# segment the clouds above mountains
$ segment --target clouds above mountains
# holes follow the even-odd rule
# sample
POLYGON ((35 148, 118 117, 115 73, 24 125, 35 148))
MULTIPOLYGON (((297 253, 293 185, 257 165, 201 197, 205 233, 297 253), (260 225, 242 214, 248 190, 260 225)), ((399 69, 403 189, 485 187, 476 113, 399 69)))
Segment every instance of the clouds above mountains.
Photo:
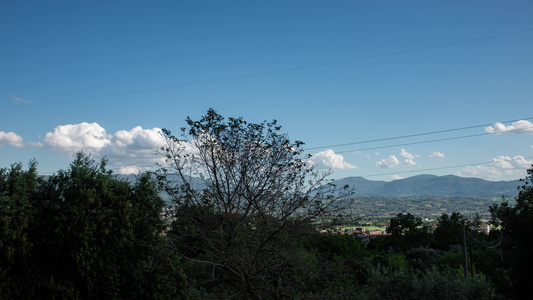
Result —
POLYGON ((533 160, 529 161, 522 156, 517 155, 513 157, 505 156, 499 156, 492 159, 488 165, 473 166, 469 166, 458 172, 456 174, 460 176, 469 177, 498 178, 501 177, 508 177, 521 178, 525 177, 527 169, 533 164, 533 160))
POLYGON ((330 149, 323 151, 321 151, 313 155, 311 159, 312 163, 316 165, 319 168, 342 169, 355 169, 358 167, 345 162, 343 156, 339 154, 334 153, 334 151, 330 149))
MULTIPOLYGON (((97 123, 84 122, 76 124, 66 124, 55 127, 36 142, 26 141, 17 133, 0 131, 0 147, 9 146, 17 148, 42 148, 73 156, 80 150, 92 155, 95 160, 105 156, 109 161, 109 167, 119 174, 136 174, 142 171, 155 167, 157 163, 164 163, 164 157, 155 153, 166 143, 161 134, 161 129, 156 127, 149 129, 137 126, 129 130, 119 130, 110 134, 106 129, 97 123)), ((529 158, 522 156, 508 156, 502 155, 494 158, 488 164, 468 166, 455 174, 460 176, 488 178, 495 178, 524 177, 526 169, 530 168, 533 161, 528 161, 529 158)), ((438 151, 429 152, 423 156, 409 152, 405 148, 385 158, 381 157, 372 163, 372 155, 355 152, 359 157, 365 158, 374 169, 386 169, 415 167, 419 170, 432 166, 430 162, 443 162, 445 155, 438 151)), ((315 153, 310 160, 317 169, 345 170, 356 169, 360 167, 346 161, 344 156, 330 149, 315 153)), ((486 128, 486 132, 495 133, 513 132, 518 133, 533 133, 533 124, 527 121, 518 121, 508 126, 498 123, 486 128)), ((186 143, 184 151, 191 151, 186 143)), ((360 168, 365 168, 365 162, 361 162, 360 168)), ((374 153, 378 158, 380 153, 374 153)))
MULTIPOLYGON (((160 149, 165 143, 165 139, 162 137, 160 128, 145 129, 140 126, 136 126, 130 130, 120 130, 112 134, 107 132, 105 128, 96 123, 82 122, 84 123, 62 125, 55 127, 53 131, 45 133, 42 143, 24 142, 22 137, 12 132, 0 132, 0 146, 7 145, 15 147, 34 147, 50 149, 54 151, 65 153, 71 156, 80 151, 90 154, 95 158, 106 157, 109 161, 109 165, 122 174, 136 174, 151 167, 164 162, 164 157, 156 155, 156 150, 160 149)), ((312 163, 319 168, 338 169, 354 169, 358 167, 344 161, 344 157, 330 149, 316 153, 311 159, 312 163)), ((185 144, 186 152, 188 147, 185 144)))
POLYGON ((389 158, 383 159, 374 163, 380 168, 394 168, 408 166, 415 166, 418 164, 412 160, 408 159, 403 160, 401 161, 394 155, 390 155, 389 158))
MULTIPOLYGON (((156 155, 155 151, 163 146, 165 141, 161 134, 161 128, 143 129, 140 125, 129 130, 120 130, 111 135, 105 129, 97 123, 90 123, 84 122, 77 124, 69 124, 57 126, 53 131, 46 133, 43 139, 43 147, 73 156, 77 151, 83 151, 91 154, 95 157, 106 157, 113 166, 122 174, 136 174, 151 167, 164 162, 164 157, 156 155)), ((358 167, 346 162, 341 154, 335 154, 333 150, 328 149, 314 154, 311 160, 318 168, 341 169, 354 169, 358 167)), ((13 146, 23 147, 24 144, 21 137, 13 133, 0 134, 0 144, 7 143, 13 146)))
POLYGON ((489 126, 485 128, 485 131, 489 133, 494 133, 498 134, 508 132, 520 133, 533 134, 533 124, 530 122, 526 120, 520 120, 515 122, 511 125, 507 126, 499 122, 495 123, 494 122, 494 126, 489 126))
POLYGON ((416 158, 421 157, 418 155, 414 155, 408 152, 404 149, 401 149, 400 156, 410 161, 412 161, 416 158))
POLYGON ((419 157, 419 155, 414 155, 408 152, 405 149, 401 149, 399 156, 400 156, 406 159, 401 161, 395 156, 397 155, 390 155, 389 158, 383 159, 379 161, 375 162, 376 166, 380 168, 393 168, 409 166, 415 166, 419 165, 414 161, 414 159, 419 157))
POLYGON ((99 157, 106 156, 112 164, 116 165, 122 174, 132 174, 148 168, 156 163, 162 161, 162 157, 156 156, 155 151, 164 144, 164 140, 160 133, 161 129, 157 128, 147 129, 137 126, 130 130, 120 130, 113 134, 108 134, 105 129, 96 123, 85 123, 71 124, 57 126, 52 132, 48 132, 43 139, 45 147, 72 155, 81 150, 99 157))

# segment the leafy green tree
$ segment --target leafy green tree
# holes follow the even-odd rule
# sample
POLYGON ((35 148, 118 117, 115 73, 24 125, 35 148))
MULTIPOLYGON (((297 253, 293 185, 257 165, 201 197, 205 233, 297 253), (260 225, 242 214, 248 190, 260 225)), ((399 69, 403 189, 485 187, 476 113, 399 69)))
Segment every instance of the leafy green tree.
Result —
POLYGON ((398 213, 396 217, 391 218, 386 231, 392 235, 385 237, 385 246, 398 250, 403 250, 403 251, 420 246, 428 246, 431 242, 431 235, 422 227, 423 223, 421 218, 415 216, 410 213, 404 214, 398 213))
POLYGON ((28 282, 29 274, 27 270, 28 259, 31 253, 33 244, 29 236, 29 230, 30 224, 34 216, 30 201, 37 193, 39 188, 43 181, 37 174, 37 161, 31 160, 27 171, 23 170, 22 163, 15 163, 8 169, 0 169, 0 295, 4 298, 19 298, 23 297, 28 282))
MULTIPOLYGON (((445 250, 449 250, 450 246, 463 244, 462 225, 462 221, 464 218, 460 213, 456 212, 452 212, 451 216, 445 213, 442 214, 437 221, 437 227, 435 230, 433 235, 435 240, 435 244, 437 249, 445 250)), ((471 231, 467 226, 466 231, 471 231)))
POLYGON ((182 138, 174 137, 169 130, 162 130, 168 144, 160 150, 167 160, 167 164, 161 171, 164 186, 176 205, 176 221, 173 227, 177 250, 198 268, 203 266, 209 274, 200 288, 205 288, 208 282, 217 282, 217 287, 226 286, 227 296, 240 298, 281 297, 288 293, 293 261, 291 258, 296 236, 303 234, 310 229, 309 223, 318 217, 338 209, 334 201, 350 193, 325 182, 328 172, 318 173, 303 154, 301 141, 290 142, 286 134, 280 133, 281 127, 275 122, 249 123, 240 118, 230 118, 226 120, 211 108, 200 121, 186 120, 188 127, 182 129, 182 138), (177 179, 173 181, 172 174, 177 174, 177 179))
POLYGON ((406 258, 408 259, 410 267, 414 269, 421 270, 426 270, 431 267, 437 265, 439 259, 444 253, 444 251, 439 250, 427 247, 428 246, 420 246, 406 251, 406 258))
POLYGON ((366 255, 366 251, 363 247, 362 243, 360 240, 348 235, 317 234, 313 234, 309 240, 310 244, 321 253, 322 253, 328 256, 339 256, 345 258, 352 258, 357 256, 366 255))
MULTIPOLYGON (((7 261, 5 274, 8 284, 2 285, 2 298, 89 299, 106 299, 163 298, 185 296, 185 279, 179 268, 179 260, 169 249, 167 240, 162 234, 165 227, 160 215, 164 203, 158 193, 156 183, 147 175, 141 175, 135 184, 120 180, 105 168, 105 159, 99 165, 81 152, 66 170, 62 170, 48 178, 46 182, 35 179, 36 173, 34 164, 27 173, 20 171, 17 165, 6 178, 19 177, 10 193, 10 200, 17 199, 16 195, 28 195, 24 199, 22 227, 19 240, 28 242, 29 246, 19 264, 14 261, 7 261), (18 267, 22 279, 18 280, 8 271, 18 267)), ((2 219, 11 215, 2 210, 2 219)))
POLYGON ((390 219, 390 224, 387 228, 387 232, 394 236, 404 235, 411 234, 417 231, 422 224, 422 220, 420 217, 416 217, 410 213, 404 214, 398 212, 397 216, 390 219))
POLYGON ((523 185, 519 187, 519 193, 515 200, 514 206, 505 201, 500 204, 494 204, 489 208, 491 215, 491 224, 500 228, 504 238, 504 245, 511 257, 511 268, 510 273, 512 284, 512 290, 514 298, 519 299, 525 299, 530 297, 533 292, 533 258, 533 188, 532 184, 533 178, 533 165, 527 172, 527 176, 523 181, 523 185))

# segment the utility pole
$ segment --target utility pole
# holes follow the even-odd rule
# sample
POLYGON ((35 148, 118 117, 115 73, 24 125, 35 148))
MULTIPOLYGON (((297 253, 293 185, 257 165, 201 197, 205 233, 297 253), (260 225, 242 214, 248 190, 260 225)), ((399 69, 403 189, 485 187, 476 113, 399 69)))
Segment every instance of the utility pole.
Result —
POLYGON ((465 221, 463 218, 462 222, 462 226, 463 244, 463 261, 464 277, 466 278, 468 275, 467 268, 467 264, 466 245, 466 240, 465 225, 465 221))

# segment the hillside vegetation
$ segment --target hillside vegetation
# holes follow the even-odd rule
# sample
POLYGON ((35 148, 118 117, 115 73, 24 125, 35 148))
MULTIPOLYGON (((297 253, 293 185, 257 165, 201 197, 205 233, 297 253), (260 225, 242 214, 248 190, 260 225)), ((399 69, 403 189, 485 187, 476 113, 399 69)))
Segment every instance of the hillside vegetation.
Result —
POLYGON ((177 138, 165 130, 167 145, 160 150, 169 163, 156 174, 141 174, 132 182, 120 179, 107 170, 105 159, 98 163, 80 152, 69 168, 44 179, 37 174, 37 162, 31 161, 26 171, 19 162, 0 170, 0 294, 2 299, 499 299, 526 299, 533 292, 531 284, 533 208, 532 167, 514 203, 495 203, 490 206, 490 222, 494 227, 489 236, 476 231, 480 219, 469 220, 458 211, 440 214, 432 231, 427 229, 420 217, 410 213, 398 213, 389 219, 387 233, 365 241, 359 236, 334 233, 319 233, 319 223, 342 216, 342 209, 353 195, 349 187, 324 184, 324 178, 329 174, 315 171, 301 155, 302 142, 290 142, 275 122, 255 124, 232 118, 226 119, 209 109, 207 116, 198 121, 187 119, 188 128, 183 129, 183 138, 177 138), (170 196, 171 204, 165 203, 160 195, 161 188, 170 196), (169 170, 180 177, 180 181, 167 177, 169 170), (185 145, 197 147, 195 151, 185 152, 185 145))
POLYGON ((355 195, 362 196, 393 197, 474 197, 489 198, 514 197, 518 195, 517 186, 521 185, 519 180, 513 181, 489 181, 477 178, 467 178, 451 175, 442 176, 428 175, 418 175, 412 177, 396 180, 390 182, 382 181, 374 181, 359 177, 350 177, 337 180, 334 182, 339 185, 349 185, 355 188, 355 195))

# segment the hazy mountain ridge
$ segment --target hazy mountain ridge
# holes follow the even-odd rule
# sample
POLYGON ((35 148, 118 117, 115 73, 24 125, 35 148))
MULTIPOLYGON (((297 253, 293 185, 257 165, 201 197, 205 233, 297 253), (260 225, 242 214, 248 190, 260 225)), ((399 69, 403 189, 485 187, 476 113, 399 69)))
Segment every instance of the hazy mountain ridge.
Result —
MULTIPOLYGON (((518 192, 517 187, 523 185, 519 180, 509 181, 490 181, 478 178, 462 177, 451 175, 440 176, 432 175, 418 175, 388 182, 382 181, 369 180, 362 177, 348 177, 333 181, 333 183, 339 186, 347 185, 354 187, 356 196, 406 197, 454 196, 465 197, 499 197, 504 196, 509 199, 517 196, 518 192)), ((137 175, 118 175, 119 178, 127 180, 134 183, 137 175)), ((199 179, 191 180, 197 188, 204 186, 199 179)), ((177 176, 171 180, 180 181, 177 176)))
POLYGON ((441 176, 431 175, 419 175, 415 176, 396 180, 389 182, 368 180, 361 177, 348 177, 334 181, 334 184, 341 186, 348 185, 355 188, 355 195, 362 196, 403 197, 436 196, 488 197, 499 197, 503 196, 511 198, 518 194, 517 187, 521 185, 520 180, 510 181, 490 181, 477 178, 469 178, 452 175, 441 176))

